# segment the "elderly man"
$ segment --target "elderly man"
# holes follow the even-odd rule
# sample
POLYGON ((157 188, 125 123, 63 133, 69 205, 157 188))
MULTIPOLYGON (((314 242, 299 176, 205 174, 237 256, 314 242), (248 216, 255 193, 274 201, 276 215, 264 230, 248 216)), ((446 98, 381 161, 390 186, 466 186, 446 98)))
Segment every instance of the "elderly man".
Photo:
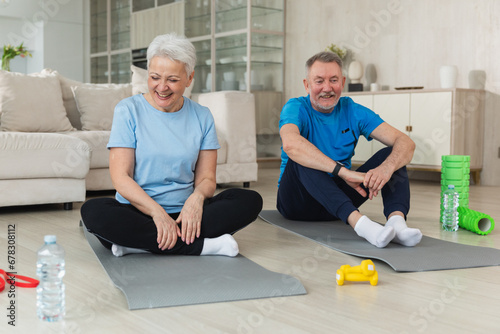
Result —
POLYGON ((384 248, 392 241, 407 246, 414 246, 420 242, 422 235, 419 229, 407 228, 406 219, 410 204, 410 194, 408 177, 405 165, 411 161, 416 146, 409 137, 383 121, 379 116, 369 109, 355 103, 348 97, 341 97, 345 82, 342 72, 342 60, 333 52, 320 52, 309 59, 306 63, 306 77, 303 82, 308 96, 290 99, 283 108, 280 118, 280 134, 282 141, 282 158, 277 201, 277 209, 286 219, 312 221, 341 220, 353 227, 356 233, 377 247, 384 248), (363 165, 355 171, 351 170, 351 161, 358 139, 362 135, 369 140, 375 139, 388 146, 375 154, 363 165), (380 191, 383 199, 384 214, 388 220, 385 225, 378 224, 359 212, 358 208, 368 199, 373 199, 380 191))

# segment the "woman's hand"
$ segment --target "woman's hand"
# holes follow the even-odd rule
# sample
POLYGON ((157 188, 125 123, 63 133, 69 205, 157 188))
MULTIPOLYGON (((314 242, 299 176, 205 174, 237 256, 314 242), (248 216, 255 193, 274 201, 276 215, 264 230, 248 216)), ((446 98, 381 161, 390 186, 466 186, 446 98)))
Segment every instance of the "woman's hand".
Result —
POLYGON ((177 242, 177 238, 181 236, 180 230, 176 222, 164 211, 153 215, 152 217, 155 224, 158 232, 157 236, 157 240, 159 249, 163 250, 167 249, 169 250, 173 248, 177 242))
POLYGON ((188 245, 194 242, 195 238, 199 238, 201 231, 201 222, 203 210, 203 206, 204 198, 200 193, 195 192, 189 196, 184 205, 176 221, 177 224, 182 223, 181 234, 181 239, 188 245))

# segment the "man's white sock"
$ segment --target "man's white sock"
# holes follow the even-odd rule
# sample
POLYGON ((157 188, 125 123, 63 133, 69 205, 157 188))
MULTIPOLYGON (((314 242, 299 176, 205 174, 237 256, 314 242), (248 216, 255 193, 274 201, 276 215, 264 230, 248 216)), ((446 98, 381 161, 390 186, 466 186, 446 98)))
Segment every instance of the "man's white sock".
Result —
POLYGON ((394 237, 393 241, 402 245, 410 247, 417 245, 421 241, 422 237, 422 232, 418 229, 412 228, 408 228, 406 222, 403 217, 398 215, 393 215, 395 216, 390 217, 385 226, 389 226, 393 227, 396 232, 396 236, 394 237))
POLYGON ((115 244, 113 244, 111 249, 114 256, 119 257, 129 254, 149 253, 148 251, 141 249, 133 248, 122 246, 115 244))
POLYGON ((229 234, 225 234, 221 236, 216 238, 205 238, 203 247, 202 251, 200 255, 222 255, 227 256, 234 257, 239 254, 239 250, 238 245, 234 238, 229 234))
POLYGON ((369 219, 367 216, 363 215, 356 224, 354 228, 355 232, 360 236, 364 238, 373 245, 377 247, 382 248, 386 247, 389 242, 395 237, 395 231, 392 227, 388 226, 383 226, 369 219))

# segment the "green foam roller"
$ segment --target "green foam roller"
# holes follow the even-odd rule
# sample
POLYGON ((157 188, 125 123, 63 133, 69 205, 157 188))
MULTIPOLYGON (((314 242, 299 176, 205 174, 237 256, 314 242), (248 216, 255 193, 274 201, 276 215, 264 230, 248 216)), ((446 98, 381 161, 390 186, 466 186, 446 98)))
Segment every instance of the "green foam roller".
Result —
POLYGON ((493 231, 495 225, 492 217, 486 214, 467 208, 468 207, 458 206, 459 218, 459 225, 460 227, 476 233, 482 235, 486 235, 493 231))
POLYGON ((470 179, 470 170, 467 168, 450 168, 442 167, 441 174, 441 178, 447 180, 456 180, 461 181, 470 179))
POLYGON ((470 168, 470 163, 468 162, 453 162, 441 161, 442 167, 451 168, 470 168))
POLYGON ((442 157, 442 161, 447 162, 470 162, 470 156, 466 155, 443 155, 442 157))

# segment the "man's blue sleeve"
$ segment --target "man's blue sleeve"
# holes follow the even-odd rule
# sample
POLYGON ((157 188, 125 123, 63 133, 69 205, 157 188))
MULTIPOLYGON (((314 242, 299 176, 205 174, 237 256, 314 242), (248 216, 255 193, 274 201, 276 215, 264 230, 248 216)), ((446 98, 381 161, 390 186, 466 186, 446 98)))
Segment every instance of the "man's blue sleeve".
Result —
POLYGON ((300 109, 303 107, 299 100, 294 98, 289 100, 285 105, 282 110, 280 115, 279 128, 286 124, 295 124, 300 130, 302 125, 300 114, 300 109))

